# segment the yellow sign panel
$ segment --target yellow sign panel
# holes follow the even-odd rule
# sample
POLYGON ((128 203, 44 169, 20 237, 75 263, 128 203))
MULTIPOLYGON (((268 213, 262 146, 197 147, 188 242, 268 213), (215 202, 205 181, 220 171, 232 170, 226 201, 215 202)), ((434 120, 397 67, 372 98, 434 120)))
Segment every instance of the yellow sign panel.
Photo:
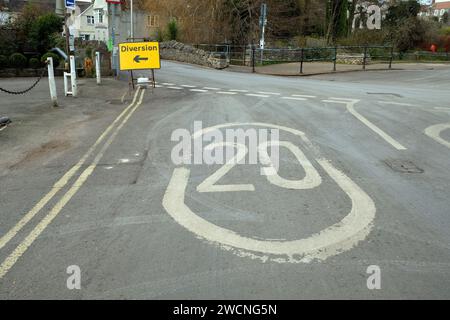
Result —
POLYGON ((160 59, 159 42, 133 42, 131 43, 123 43, 119 44, 119 58, 120 70, 124 71, 131 70, 156 69, 160 69, 160 59))

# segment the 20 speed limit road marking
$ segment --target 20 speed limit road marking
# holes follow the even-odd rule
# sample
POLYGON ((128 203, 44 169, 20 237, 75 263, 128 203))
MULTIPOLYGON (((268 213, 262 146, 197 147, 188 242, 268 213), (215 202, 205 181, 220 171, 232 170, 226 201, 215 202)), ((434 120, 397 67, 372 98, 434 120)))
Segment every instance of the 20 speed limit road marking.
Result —
MULTIPOLYGON (((246 256, 264 261, 270 260, 281 263, 286 262, 302 262, 306 263, 316 260, 324 260, 329 257, 351 249, 367 237, 371 230, 376 211, 375 205, 371 198, 354 182, 346 175, 334 167, 329 160, 323 159, 304 133, 295 129, 266 123, 230 123, 203 129, 193 134, 194 140, 210 131, 224 128, 240 126, 254 126, 278 129, 300 137, 314 154, 317 162, 345 193, 351 199, 352 205, 351 211, 339 222, 307 238, 289 241, 271 240, 261 240, 243 236, 235 232, 216 225, 200 217, 185 204, 185 193, 190 179, 190 168, 180 167, 175 169, 165 193, 163 200, 163 206, 171 217, 181 225, 198 237, 241 256, 246 256)), ((302 190, 314 188, 321 184, 321 179, 317 171, 299 148, 287 141, 280 141, 279 145, 288 148, 296 157, 301 165, 305 168, 306 176, 302 180, 296 181, 287 180, 272 174, 267 177, 269 182, 283 188, 302 190)), ((218 179, 217 175, 222 176, 228 172, 230 168, 220 169, 198 187, 200 192, 218 192, 236 191, 235 188, 248 191, 254 191, 253 185, 237 185, 219 186, 214 184, 218 179)), ((214 146, 206 146, 210 148, 214 146)))

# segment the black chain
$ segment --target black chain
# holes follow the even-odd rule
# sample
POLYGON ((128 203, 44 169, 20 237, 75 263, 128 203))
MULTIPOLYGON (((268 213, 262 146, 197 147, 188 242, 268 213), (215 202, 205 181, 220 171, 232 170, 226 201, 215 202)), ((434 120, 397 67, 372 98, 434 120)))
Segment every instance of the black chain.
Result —
POLYGON ((45 67, 42 72, 38 78, 28 89, 20 91, 11 91, 0 87, 0 91, 10 94, 17 95, 24 94, 32 90, 39 82, 45 74, 47 71, 47 69, 45 67))

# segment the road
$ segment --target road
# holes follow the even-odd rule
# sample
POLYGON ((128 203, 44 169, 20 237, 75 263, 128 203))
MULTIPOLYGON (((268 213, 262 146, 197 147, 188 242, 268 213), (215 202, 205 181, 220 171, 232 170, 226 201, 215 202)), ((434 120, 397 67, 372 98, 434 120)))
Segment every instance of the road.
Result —
MULTIPOLYGON (((27 165, 9 168, 0 177, 0 299, 372 299, 450 299, 450 116, 449 67, 442 70, 363 72, 300 78, 287 78, 219 71, 166 61, 157 74, 158 88, 134 92, 126 104, 114 107, 96 126, 85 128, 76 147, 66 146, 56 157, 27 159, 27 165), (185 129, 195 135, 194 123, 200 121, 204 128, 278 129, 281 141, 279 178, 261 176, 259 164, 230 166, 174 163, 171 151, 178 143, 171 138, 176 129, 185 129), (68 290, 68 266, 79 266, 82 289, 68 290), (367 285, 371 265, 380 270, 381 288, 370 290, 367 285)), ((81 100, 88 108, 90 101, 81 100)))

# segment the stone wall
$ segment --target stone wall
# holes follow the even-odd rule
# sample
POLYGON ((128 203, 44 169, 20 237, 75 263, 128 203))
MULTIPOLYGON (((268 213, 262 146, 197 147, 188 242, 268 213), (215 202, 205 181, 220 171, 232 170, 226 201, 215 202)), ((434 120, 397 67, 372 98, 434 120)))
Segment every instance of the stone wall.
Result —
MULTIPOLYGON (((339 64, 358 65, 363 65, 364 61, 364 54, 338 54, 337 57, 336 62, 339 64)), ((366 64, 370 64, 371 60, 371 59, 370 55, 367 55, 366 60, 366 64)))
POLYGON ((203 50, 194 48, 195 47, 174 41, 170 41, 166 42, 160 42, 160 53, 162 59, 179 61, 194 64, 205 66, 217 69, 223 69, 229 66, 226 57, 207 52, 203 50))

